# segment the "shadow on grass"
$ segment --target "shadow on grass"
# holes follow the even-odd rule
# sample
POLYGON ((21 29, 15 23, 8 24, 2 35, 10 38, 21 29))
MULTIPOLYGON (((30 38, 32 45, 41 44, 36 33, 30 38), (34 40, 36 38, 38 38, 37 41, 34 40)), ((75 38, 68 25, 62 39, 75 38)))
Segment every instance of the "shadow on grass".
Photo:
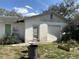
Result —
POLYGON ((18 59, 28 59, 30 58, 22 57, 20 58, 18 59))
POLYGON ((25 51, 21 51, 25 56, 20 57, 19 59, 30 59, 28 57, 24 57, 27 55, 28 51, 29 50, 23 50, 25 51))
POLYGON ((24 51, 20 51, 23 53, 28 53, 28 51, 26 50, 24 51))

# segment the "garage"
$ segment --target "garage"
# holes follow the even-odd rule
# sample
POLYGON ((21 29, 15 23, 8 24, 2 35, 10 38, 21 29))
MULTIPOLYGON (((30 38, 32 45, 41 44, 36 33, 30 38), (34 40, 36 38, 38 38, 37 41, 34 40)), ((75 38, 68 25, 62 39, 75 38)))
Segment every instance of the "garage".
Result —
POLYGON ((60 37, 61 30, 61 26, 59 25, 49 25, 48 27, 48 31, 49 35, 54 36, 58 38, 60 37))

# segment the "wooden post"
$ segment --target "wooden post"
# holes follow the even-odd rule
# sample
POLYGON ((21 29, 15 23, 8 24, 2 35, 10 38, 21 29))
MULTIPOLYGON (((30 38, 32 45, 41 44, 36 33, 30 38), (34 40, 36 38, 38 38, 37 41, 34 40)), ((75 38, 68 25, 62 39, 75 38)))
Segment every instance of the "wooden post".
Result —
POLYGON ((29 59, 37 59, 37 49, 38 45, 34 45, 32 44, 28 46, 28 53, 29 59))

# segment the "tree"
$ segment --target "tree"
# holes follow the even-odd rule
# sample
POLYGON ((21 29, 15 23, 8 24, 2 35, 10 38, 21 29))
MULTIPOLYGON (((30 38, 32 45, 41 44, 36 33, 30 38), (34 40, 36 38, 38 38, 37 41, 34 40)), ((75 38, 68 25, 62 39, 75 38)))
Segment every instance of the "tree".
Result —
POLYGON ((77 41, 75 42, 79 43, 79 14, 76 14, 75 17, 75 19, 70 22, 63 30, 62 33, 64 33, 62 36, 62 37, 61 41, 68 42, 66 41, 72 40, 77 41))
POLYGON ((57 5, 50 6, 48 10, 59 15, 60 15, 65 18, 70 20, 73 19, 74 16, 76 12, 76 8, 77 10, 78 8, 75 2, 77 1, 75 0, 62 0, 64 1, 57 5))
POLYGON ((8 10, 0 8, 0 15, 3 16, 22 16, 14 11, 16 10, 14 10, 8 11, 8 10))

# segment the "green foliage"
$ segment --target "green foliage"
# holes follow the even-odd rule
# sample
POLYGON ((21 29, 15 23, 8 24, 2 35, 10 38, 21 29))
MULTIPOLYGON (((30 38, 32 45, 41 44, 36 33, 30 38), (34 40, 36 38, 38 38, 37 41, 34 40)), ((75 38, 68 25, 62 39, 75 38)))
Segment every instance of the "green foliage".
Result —
POLYGON ((15 10, 8 11, 8 10, 0 8, 0 15, 3 16, 21 16, 21 15, 16 13, 15 10))
POLYGON ((69 20, 73 19, 73 18, 75 14, 76 13, 77 13, 76 9, 78 9, 78 5, 76 4, 76 0, 63 0, 62 2, 56 5, 54 5, 50 6, 48 10, 51 12, 56 13, 54 14, 60 15, 65 18, 69 20))
POLYGON ((79 26, 76 22, 76 25, 75 22, 70 23, 68 26, 67 26, 64 28, 62 32, 66 34, 62 35, 62 37, 61 41, 62 41, 66 42, 70 40, 74 40, 78 42, 79 42, 79 26))
POLYGON ((4 38, 0 39, 0 44, 2 45, 15 44, 24 42, 22 38, 21 38, 16 35, 5 35, 4 38))

